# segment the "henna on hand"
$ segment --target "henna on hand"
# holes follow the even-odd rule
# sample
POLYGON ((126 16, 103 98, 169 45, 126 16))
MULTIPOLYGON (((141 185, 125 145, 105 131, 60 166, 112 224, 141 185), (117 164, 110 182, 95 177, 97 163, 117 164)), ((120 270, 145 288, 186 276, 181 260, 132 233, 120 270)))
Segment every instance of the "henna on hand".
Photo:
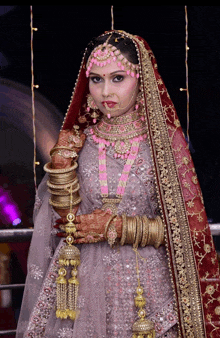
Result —
MULTIPOLYGON (((69 148, 77 153, 81 150, 84 144, 86 137, 86 135, 81 131, 79 131, 80 139, 80 146, 77 145, 77 148, 75 145, 77 144, 73 141, 77 139, 78 139, 74 130, 62 130, 59 135, 58 141, 57 142, 53 148, 60 147, 64 146, 69 148)), ((52 168, 57 169, 65 168, 70 167, 74 159, 70 158, 66 158, 56 153, 55 153, 51 160, 52 164, 52 168)))
MULTIPOLYGON (((77 229, 76 236, 76 243, 94 243, 98 242, 103 241, 105 240, 104 235, 106 223, 108 222, 112 215, 109 212, 98 209, 96 209, 92 214, 88 214, 84 215, 76 216, 77 229), (82 238, 77 238, 80 237, 82 238)), ((121 237, 122 227, 122 218, 118 215, 114 220, 114 224, 119 238, 121 237)))
MULTIPOLYGON (((105 226, 106 224, 112 216, 109 212, 98 209, 96 209, 93 213, 89 214, 82 215, 76 216, 75 222, 77 230, 74 235, 75 239, 75 243, 81 244, 90 243, 95 243, 107 240, 104 238, 105 226)), ((121 238, 122 230, 122 220, 121 216, 117 216, 113 221, 117 232, 118 238, 121 238)), ((62 228, 65 223, 65 217, 57 221, 58 225, 56 228, 62 228)), ((63 232, 56 235, 60 237, 64 237, 67 235, 63 232)))

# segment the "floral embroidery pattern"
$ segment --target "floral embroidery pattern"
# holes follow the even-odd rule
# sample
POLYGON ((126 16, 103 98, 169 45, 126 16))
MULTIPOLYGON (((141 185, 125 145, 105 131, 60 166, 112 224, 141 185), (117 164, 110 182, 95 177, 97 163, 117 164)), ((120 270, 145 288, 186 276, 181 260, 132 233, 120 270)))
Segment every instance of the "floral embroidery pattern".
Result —
POLYGON ((65 328, 61 329, 59 329, 58 332, 58 338, 70 338, 72 337, 73 329, 65 328))
POLYGON ((36 265, 35 264, 31 264, 30 269, 30 273, 31 277, 35 278, 33 279, 38 279, 38 280, 43 277, 43 273, 41 269, 36 265))
POLYGON ((64 244, 62 240, 57 249, 53 259, 48 270, 47 276, 46 276, 41 290, 35 306, 31 314, 28 326, 23 338, 34 338, 45 337, 45 334, 44 334, 47 321, 54 306, 56 295, 56 284, 55 282, 58 275, 58 266, 59 264, 57 260, 60 250, 64 244))

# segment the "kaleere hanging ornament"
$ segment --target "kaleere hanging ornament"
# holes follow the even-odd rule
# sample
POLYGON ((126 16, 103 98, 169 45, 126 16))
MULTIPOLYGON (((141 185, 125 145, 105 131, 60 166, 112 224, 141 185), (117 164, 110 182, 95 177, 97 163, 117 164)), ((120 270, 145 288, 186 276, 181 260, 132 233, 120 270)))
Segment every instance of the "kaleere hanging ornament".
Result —
MULTIPOLYGON (((75 216, 72 212, 72 197, 70 200, 70 211, 67 216, 68 223, 65 226, 65 231, 67 235, 66 240, 66 245, 61 250, 59 260, 60 268, 58 272, 59 276, 56 281, 57 287, 57 304, 56 317, 58 318, 65 319, 69 318, 75 320, 77 313, 77 299, 79 286, 79 282, 77 278, 78 273, 77 268, 80 264, 80 252, 78 248, 73 245, 74 239, 73 235, 76 231, 76 227, 74 223, 75 216), (70 265, 72 268, 71 273, 71 277, 67 280, 67 269, 70 265)), ((70 188, 70 196, 72 196, 72 185, 70 188)))

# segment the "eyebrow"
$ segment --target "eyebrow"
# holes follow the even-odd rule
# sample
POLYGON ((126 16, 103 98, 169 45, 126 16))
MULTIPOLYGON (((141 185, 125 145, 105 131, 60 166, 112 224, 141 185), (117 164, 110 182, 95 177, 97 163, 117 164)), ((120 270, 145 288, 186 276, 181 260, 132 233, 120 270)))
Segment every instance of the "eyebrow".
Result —
MULTIPOLYGON (((127 72, 122 70, 118 70, 116 71, 115 71, 111 73, 110 74, 110 75, 114 75, 116 73, 121 72, 125 73, 127 72)), ((89 75, 96 75, 101 76, 103 75, 96 73, 92 72, 91 71, 89 75)))

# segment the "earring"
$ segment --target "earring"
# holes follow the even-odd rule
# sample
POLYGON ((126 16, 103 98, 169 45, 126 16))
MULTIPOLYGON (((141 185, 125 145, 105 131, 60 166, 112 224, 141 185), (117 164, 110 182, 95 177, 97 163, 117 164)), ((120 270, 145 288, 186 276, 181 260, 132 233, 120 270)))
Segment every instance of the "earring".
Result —
POLYGON ((99 118, 99 114, 96 110, 98 109, 97 105, 96 105, 94 100, 92 96, 90 95, 92 94, 88 94, 87 97, 87 109, 86 107, 87 112, 90 112, 90 109, 94 110, 93 111, 91 115, 91 116, 93 119, 93 123, 96 123, 97 122, 97 118, 99 118))
POLYGON ((139 92, 136 99, 135 110, 138 110, 138 112, 142 121, 144 121, 145 117, 144 116, 144 112, 143 107, 144 103, 144 99, 141 91, 139 91, 139 92))
POLYGON ((139 92, 136 99, 135 109, 137 110, 139 107, 143 106, 144 100, 143 101, 143 96, 141 91, 139 91, 139 92))

